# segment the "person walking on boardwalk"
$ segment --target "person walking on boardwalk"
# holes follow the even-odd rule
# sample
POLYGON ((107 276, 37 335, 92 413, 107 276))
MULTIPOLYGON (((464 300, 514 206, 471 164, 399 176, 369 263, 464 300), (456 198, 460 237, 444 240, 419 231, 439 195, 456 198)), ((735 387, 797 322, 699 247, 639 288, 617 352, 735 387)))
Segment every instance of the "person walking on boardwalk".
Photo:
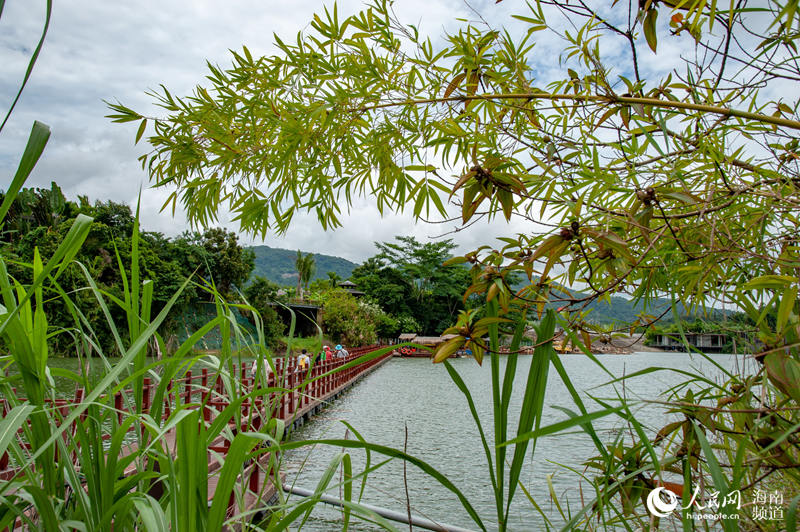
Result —
POLYGON ((257 357, 253 362, 251 369, 251 373, 254 379, 257 375, 259 368, 263 369, 264 376, 267 377, 271 374, 271 370, 266 358, 261 358, 257 357))
POLYGON ((336 357, 339 358, 346 358, 349 354, 349 353, 346 349, 345 350, 341 344, 337 344, 335 347, 336 351, 336 357))
POLYGON ((306 369, 309 364, 310 360, 310 358, 307 353, 307 349, 302 349, 301 353, 298 358, 298 363, 304 371, 306 369))

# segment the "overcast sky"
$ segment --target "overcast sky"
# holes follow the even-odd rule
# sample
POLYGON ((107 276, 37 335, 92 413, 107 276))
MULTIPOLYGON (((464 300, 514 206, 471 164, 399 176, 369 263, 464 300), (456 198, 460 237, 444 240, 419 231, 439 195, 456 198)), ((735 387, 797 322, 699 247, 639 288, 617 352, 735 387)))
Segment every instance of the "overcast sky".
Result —
MULTIPOLYGON (((52 138, 27 185, 47 187, 54 179, 71 200, 81 195, 135 205, 138 190, 142 188, 142 227, 174 236, 188 227, 182 214, 160 213, 160 208, 170 191, 150 189, 147 177, 136 159, 145 148, 132 145, 136 125, 113 124, 103 117, 109 113, 102 100, 118 101, 141 112, 157 114, 145 92, 164 83, 174 94, 186 95, 205 78, 207 60, 224 67, 230 64, 230 50, 247 46, 253 54, 273 54, 273 33, 291 40, 326 3, 316 0, 273 1, 269 0, 142 0, 135 2, 64 0, 56 2, 47 39, 30 81, 15 112, 0 138, 0 189, 5 189, 16 167, 33 120, 41 120, 52 127, 52 138)), ((452 226, 413 224, 408 214, 381 218, 368 201, 363 201, 337 231, 324 233, 312 217, 298 219, 285 237, 267 236, 264 245, 337 255, 358 262, 376 253, 372 242, 390 240, 396 234, 412 234, 423 240, 448 231, 452 226)), ((13 98, 39 36, 44 19, 45 0, 9 0, 0 20, 0 109, 5 110, 13 98)), ((455 18, 476 18, 461 0, 403 0, 395 3, 400 20, 419 26, 424 33, 436 38, 459 23, 455 18)), ((520 221, 509 225, 498 220, 491 226, 483 222, 453 236, 463 252, 491 241, 495 235, 532 231, 520 221)), ((522 10, 523 2, 507 2, 497 5, 494 0, 474 0, 470 4, 498 26, 510 23, 509 10, 522 10)), ((358 11, 364 5, 358 0, 339 1, 340 17, 358 11)), ((541 69, 558 69, 553 55, 539 46, 541 69)), ((223 214, 220 225, 235 229, 223 214)), ((678 54, 665 51, 664 57, 677 59, 678 54)), ((244 242, 262 244, 242 234, 244 242)), ((539 78, 548 78, 547 72, 539 72, 539 78)))

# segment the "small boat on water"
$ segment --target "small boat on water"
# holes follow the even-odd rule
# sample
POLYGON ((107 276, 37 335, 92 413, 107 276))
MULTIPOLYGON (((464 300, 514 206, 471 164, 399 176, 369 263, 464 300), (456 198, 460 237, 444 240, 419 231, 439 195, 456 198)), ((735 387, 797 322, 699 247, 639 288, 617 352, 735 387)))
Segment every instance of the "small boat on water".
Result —
MULTIPOLYGON (((431 357, 436 348, 443 343, 458 335, 451 334, 440 336, 421 336, 411 333, 404 333, 399 336, 398 340, 402 343, 413 343, 423 346, 428 349, 423 349, 419 347, 407 345, 400 347, 396 350, 401 357, 410 358, 427 358, 431 357)), ((457 352, 450 356, 453 357, 466 356, 466 354, 460 354, 457 352)))

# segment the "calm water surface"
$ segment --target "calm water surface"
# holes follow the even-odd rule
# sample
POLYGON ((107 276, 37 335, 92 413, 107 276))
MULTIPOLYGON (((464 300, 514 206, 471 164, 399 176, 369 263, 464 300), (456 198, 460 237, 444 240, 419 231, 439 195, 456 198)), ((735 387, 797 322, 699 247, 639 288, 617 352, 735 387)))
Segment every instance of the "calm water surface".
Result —
MULTIPOLYGON (((475 425, 462 394, 450 379, 444 367, 432 365, 428 359, 393 359, 357 384, 292 436, 296 440, 345 437, 347 430, 342 421, 352 424, 367 441, 402 449, 408 426, 407 452, 431 464, 448 477, 467 497, 490 529, 496 521, 491 484, 485 469, 485 457, 475 425)), ((573 509, 580 508, 579 477, 558 465, 565 464, 581 469, 586 459, 597 454, 590 439, 582 431, 540 439, 533 457, 529 456, 520 481, 555 523, 561 521, 549 498, 546 476, 551 475, 562 506, 567 500, 573 509)), ((588 411, 600 410, 587 396, 616 397, 615 390, 633 400, 651 400, 685 378, 681 375, 665 371, 645 375, 626 382, 625 387, 601 386, 613 379, 584 356, 576 355, 561 358, 575 387, 583 393, 588 411)), ((410 464, 407 468, 407 484, 412 511, 434 520, 478 530, 454 494, 410 464)), ((698 370, 711 380, 725 381, 720 370, 701 356, 684 354, 639 353, 626 356, 602 356, 601 361, 614 376, 623 376, 652 366, 698 370)), ((341 449, 319 445, 313 448, 294 450, 283 458, 288 481, 306 489, 314 489, 331 460, 341 449)), ((363 501, 402 512, 406 509, 402 461, 393 461, 369 476, 363 501)), ((490 369, 486 363, 482 368, 471 359, 453 359, 452 363, 469 387, 492 444, 490 369)), ((555 369, 551 367, 542 426, 565 419, 565 414, 552 407, 559 406, 577 410, 555 369)), ((543 520, 521 491, 516 492, 509 525, 512 530, 544 530, 543 520)), ((318 505, 302 530, 327 531, 342 527, 340 511, 326 505, 318 505)), ((514 433, 524 384, 531 357, 520 357, 515 383, 512 421, 509 433, 514 433)), ((648 428, 654 432, 670 421, 656 406, 640 404, 635 411, 639 420, 648 422, 648 428)), ((712 355, 712 360, 732 372, 750 372, 753 360, 729 355, 712 355)), ((608 417, 594 422, 602 440, 608 441, 620 430, 628 431, 619 418, 608 417)), ((350 449, 355 473, 365 466, 364 452, 350 449)), ((357 521, 353 530, 377 530, 377 525, 357 521)), ((335 487, 328 492, 339 497, 339 488, 335 487)), ((382 459, 373 453, 373 465, 382 459)))

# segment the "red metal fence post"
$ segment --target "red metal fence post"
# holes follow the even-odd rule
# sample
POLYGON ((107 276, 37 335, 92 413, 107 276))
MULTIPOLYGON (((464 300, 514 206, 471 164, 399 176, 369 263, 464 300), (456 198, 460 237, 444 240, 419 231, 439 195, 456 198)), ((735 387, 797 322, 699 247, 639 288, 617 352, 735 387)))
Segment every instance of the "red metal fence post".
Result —
MULTIPOLYGON (((5 470, 8 466, 9 460, 9 456, 7 450, 0 458, 0 470, 5 470)), ((2 402, 2 409, 3 419, 5 419, 7 415, 8 411, 7 401, 4 399, 0 399, 0 402, 2 402)))
POLYGON ((295 410, 295 404, 294 397, 295 399, 294 386, 295 378, 296 366, 293 362, 294 358, 290 358, 286 360, 287 380, 287 388, 289 388, 288 397, 287 399, 288 403, 288 413, 291 417, 295 410))
POLYGON ((192 373, 190 369, 186 374, 186 376, 184 380, 185 384, 184 389, 184 403, 188 404, 192 402, 192 373))
POLYGON ((114 396, 114 407, 117 412, 117 416, 118 422, 121 426, 123 420, 122 403, 122 391, 117 391, 114 396))

